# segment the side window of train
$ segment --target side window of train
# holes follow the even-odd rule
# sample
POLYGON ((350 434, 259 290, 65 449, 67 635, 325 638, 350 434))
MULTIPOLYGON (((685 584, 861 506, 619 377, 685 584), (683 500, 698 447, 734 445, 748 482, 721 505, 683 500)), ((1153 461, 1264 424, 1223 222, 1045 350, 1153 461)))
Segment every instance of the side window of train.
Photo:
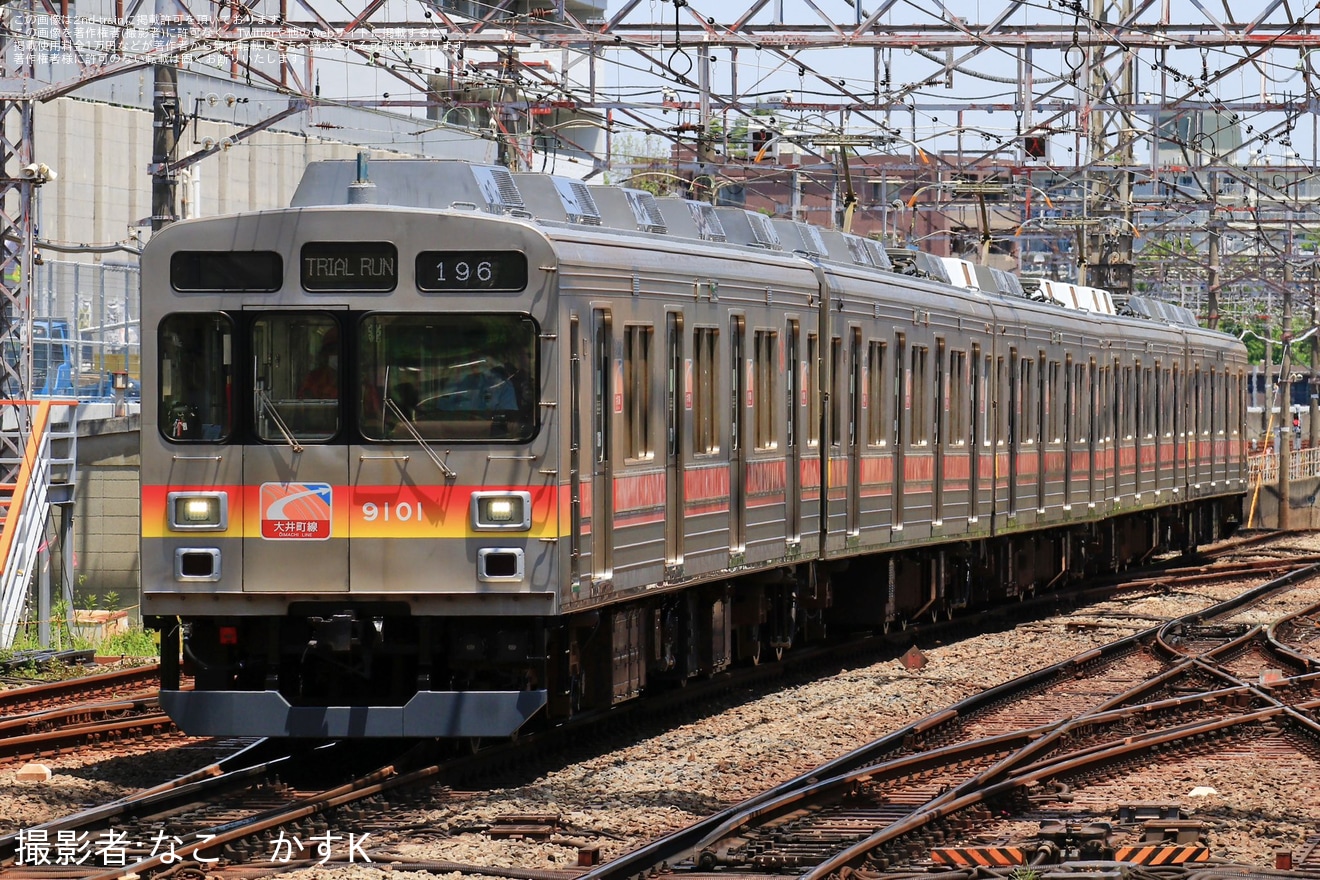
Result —
POLYGON ((912 446, 925 446, 929 444, 931 433, 931 414, 929 404, 932 391, 928 383, 928 371, 929 350, 927 346, 913 345, 911 351, 911 418, 910 433, 912 446))
POLYGON ((1063 386, 1062 397, 1056 398, 1056 402, 1060 403, 1062 429, 1060 440, 1066 444, 1071 444, 1076 438, 1075 416, 1076 396, 1076 385, 1075 378, 1077 374, 1071 355, 1066 355, 1062 369, 1063 375, 1063 386))
POLYGON ((1058 361, 1048 361, 1047 397, 1045 404, 1048 416, 1047 440, 1051 443, 1060 443, 1063 439, 1063 424, 1066 407, 1064 391, 1062 381, 1065 374, 1058 361))
POLYGON ((626 459, 648 460, 654 457, 651 433, 652 355, 653 339, 653 330, 651 326, 630 325, 624 328, 624 432, 626 445, 626 459))
POLYGON ((1009 416, 1012 401, 1009 396, 1009 383, 1008 365, 1004 356, 996 358, 995 390, 990 399, 993 403, 994 441, 995 446, 1005 446, 1009 440, 1008 434, 1009 416))
POLYGON ((887 347, 884 342, 872 341, 869 346, 867 371, 868 393, 868 445, 881 448, 887 444, 886 421, 886 403, 890 396, 885 393, 886 385, 886 378, 885 374, 887 347))
POLYGON ((341 370, 341 334, 337 316, 327 312, 300 311, 294 312, 264 313, 251 322, 247 342, 253 380, 253 431, 260 440, 272 443, 287 443, 329 440, 340 431, 342 417, 340 403, 343 381, 341 370))
POLYGON ((1037 383, 1035 416, 1037 440, 1042 444, 1050 440, 1052 435, 1049 429, 1049 422, 1052 385, 1049 384, 1051 377, 1048 368, 1048 363, 1046 353, 1041 351, 1038 358, 1036 379, 1037 383))
POLYGON ((1208 427, 1211 433, 1219 434, 1222 421, 1222 411, 1220 393, 1220 376, 1215 368, 1211 366, 1209 384, 1211 399, 1210 399, 1208 427))
POLYGON ((819 352, 819 342, 817 334, 808 334, 806 358, 806 384, 808 404, 807 423, 807 447, 818 447, 820 442, 820 395, 818 362, 819 352))
POLYGON ((1192 433, 1205 434, 1205 382, 1201 374, 1201 367, 1198 363, 1192 374, 1192 407, 1193 411, 1192 424, 1192 433))
POLYGON ((1154 364, 1152 375, 1152 400, 1154 408, 1154 419, 1151 427, 1153 436, 1157 438, 1164 436, 1167 416, 1165 386, 1165 370, 1161 361, 1157 360, 1154 364))
POLYGON ((709 327, 696 327, 693 333, 694 372, 693 395, 693 449, 696 454, 712 454, 719 451, 717 391, 718 329, 709 327))
POLYGON ((1029 352, 1023 352, 1019 362, 1020 381, 1019 386, 1019 424, 1017 435, 1020 446, 1034 446, 1037 432, 1034 424, 1037 420, 1036 387, 1034 379, 1034 363, 1029 352))
POLYGON ((232 359, 234 332, 233 321, 224 313, 175 313, 162 318, 158 331, 159 375, 158 424, 161 435, 174 442, 222 442, 230 438, 233 428, 232 402, 230 392, 234 376, 232 359))
MULTIPOLYGON (((1158 413, 1158 407, 1155 395, 1154 371, 1150 367, 1146 367, 1143 371, 1143 386, 1142 407, 1152 414, 1158 413)), ((1143 436, 1149 438, 1154 436, 1154 417, 1148 416, 1144 419, 1143 436)))
POLYGON ((968 440, 968 401, 969 379, 967 372, 966 351, 955 350, 950 353, 950 364, 948 378, 949 393, 948 397, 949 415, 947 434, 945 441, 948 446, 961 447, 966 445, 968 440))
POLYGON ((775 368, 778 349, 778 333, 768 330, 756 330, 754 336, 754 438, 756 450, 770 450, 777 447, 777 403, 779 399, 776 380, 778 373, 775 368))
POLYGON ((1122 415, 1124 422, 1123 438, 1132 439, 1138 432, 1139 425, 1138 410, 1140 403, 1136 398, 1135 389, 1135 378, 1137 369, 1132 366, 1126 366, 1123 372, 1123 397, 1119 411, 1122 415))

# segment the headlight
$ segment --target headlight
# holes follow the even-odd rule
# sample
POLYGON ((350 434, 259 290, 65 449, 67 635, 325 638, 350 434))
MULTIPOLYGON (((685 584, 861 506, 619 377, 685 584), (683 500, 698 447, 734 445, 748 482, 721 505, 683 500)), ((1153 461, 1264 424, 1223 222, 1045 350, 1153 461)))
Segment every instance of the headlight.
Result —
POLYGON ((169 513, 169 525, 172 530, 193 531, 221 531, 227 529, 227 494, 222 492, 201 493, 185 492, 168 493, 167 502, 169 513))
POLYGON ((472 526, 474 530, 527 531, 531 524, 531 511, 530 492, 475 492, 472 497, 472 526))

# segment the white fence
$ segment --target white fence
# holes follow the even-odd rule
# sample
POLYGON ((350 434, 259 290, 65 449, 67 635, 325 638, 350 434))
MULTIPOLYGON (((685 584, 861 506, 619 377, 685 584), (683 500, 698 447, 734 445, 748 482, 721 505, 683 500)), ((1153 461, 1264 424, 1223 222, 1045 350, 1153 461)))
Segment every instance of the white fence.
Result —
MULTIPOLYGON (((1292 451, 1289 458, 1289 480, 1320 477, 1320 448, 1309 448, 1292 451)), ((1278 482, 1279 474, 1279 466, 1278 457, 1271 450, 1264 453, 1248 457, 1250 485, 1254 486, 1261 482, 1268 483, 1278 482)))

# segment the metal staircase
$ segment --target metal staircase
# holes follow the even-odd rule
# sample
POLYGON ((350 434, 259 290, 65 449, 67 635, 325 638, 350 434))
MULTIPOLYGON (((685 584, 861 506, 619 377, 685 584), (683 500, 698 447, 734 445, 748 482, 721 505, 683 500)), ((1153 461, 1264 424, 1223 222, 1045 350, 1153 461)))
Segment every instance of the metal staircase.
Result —
MULTIPOLYGON (((14 642, 41 551, 46 547, 52 504, 65 506, 59 521, 59 546, 68 549, 71 529, 71 508, 76 480, 77 401, 72 399, 0 400, 0 448, 22 450, 19 458, 0 457, 0 547, 0 648, 10 648, 14 642)), ((44 625, 50 618, 48 597, 43 589, 38 614, 44 625)), ((65 583, 67 588, 69 571, 65 565, 65 583)))

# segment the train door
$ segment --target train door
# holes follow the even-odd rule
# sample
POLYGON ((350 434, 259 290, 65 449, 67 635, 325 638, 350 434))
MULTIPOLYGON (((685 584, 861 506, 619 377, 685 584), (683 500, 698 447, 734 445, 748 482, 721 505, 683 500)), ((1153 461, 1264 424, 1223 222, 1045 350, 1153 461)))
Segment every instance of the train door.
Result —
POLYGON ((1008 456, 1006 452, 1008 412, 1008 389, 1007 366, 1005 357, 999 355, 994 360, 994 375, 989 379, 994 388, 990 397, 992 409, 991 416, 992 433, 989 439, 992 447, 993 457, 992 484, 990 502, 990 514, 993 522, 1005 511, 1004 502, 1003 481, 1008 469, 1006 464, 1008 456))
POLYGON ((622 389, 616 387, 612 362, 613 342, 611 315, 608 309, 594 309, 592 321, 592 397, 590 409, 592 424, 592 478, 590 510, 591 557, 592 575, 595 580, 608 580, 612 575, 612 545, 610 528, 613 519, 612 440, 612 410, 622 410, 622 389))
POLYGON ((1098 409, 1099 393, 1099 372, 1095 359, 1091 358, 1089 363, 1087 397, 1087 419, 1088 423, 1087 440, 1087 457, 1088 465, 1087 486, 1088 506, 1095 507, 1097 499, 1097 471, 1099 466, 1100 444, 1099 436, 1100 422, 1098 409))
POLYGON ((815 461, 808 460, 805 464, 806 475, 815 479, 815 506, 806 510, 806 517, 812 518, 808 528, 803 529, 816 536, 819 548, 823 550, 825 475, 825 457, 822 451, 821 433, 822 429, 821 400, 822 393, 819 351, 820 343, 818 334, 808 332, 806 340, 806 356, 802 365, 803 386, 806 405, 806 418, 804 428, 805 443, 810 454, 814 453, 815 461))
POLYGON ((944 517, 945 451, 947 443, 945 434, 947 429, 946 420, 947 392, 945 366, 946 344, 944 339, 937 339, 934 369, 934 380, 933 447, 933 471, 932 526, 942 523, 944 517))
POLYGON ((1175 362, 1172 368, 1171 393, 1172 395, 1171 424, 1173 477, 1173 491, 1178 494, 1182 493, 1185 486, 1185 475, 1186 456, 1183 432, 1185 428, 1185 414, 1183 409, 1184 395, 1182 385, 1183 372, 1179 363, 1175 362))
POLYGON ((746 540, 745 470, 746 466, 745 415, 749 390, 747 377, 752 368, 750 360, 745 358, 745 317, 736 314, 730 320, 730 371, 731 377, 730 418, 729 501, 730 508, 729 537, 729 553, 740 555, 745 552, 746 540))
POLYGON ((846 532, 848 499, 846 481, 848 476, 844 460, 848 414, 844 354, 844 339, 840 336, 831 336, 826 356, 828 364, 825 374, 825 398, 828 402, 822 447, 822 501, 824 513, 824 537, 827 543, 830 533, 837 532, 841 521, 846 532), (842 497, 836 500, 833 493, 837 486, 843 491, 842 497))
POLYGON ((800 398, 801 384, 799 379, 798 358, 800 325, 798 321, 790 319, 786 326, 785 353, 785 370, 787 401, 786 406, 786 512, 785 516, 786 538, 790 547, 799 546, 801 539, 801 499, 800 398))
POLYGON ((1071 509, 1073 498, 1074 463, 1073 454, 1076 426, 1076 379, 1080 369, 1075 367, 1071 355, 1065 355, 1064 380, 1065 385, 1063 405, 1064 491, 1063 505, 1065 509, 1071 509))
POLYGON ((1158 497, 1164 486, 1165 450, 1164 445, 1165 419, 1167 415, 1165 407, 1165 376, 1161 360, 1155 360, 1152 378, 1153 425, 1152 429, 1154 447, 1153 458, 1152 488, 1158 497))
POLYGON ((685 401, 684 397, 692 392, 683 386, 684 369, 683 322, 681 312, 668 312, 666 319, 666 380, 667 384, 666 411, 666 497, 665 520, 666 564, 672 567, 681 566, 683 561, 684 468, 683 449, 685 401))
POLYGON ((1043 513, 1046 507, 1046 480, 1047 446, 1056 439, 1050 428, 1051 409, 1058 405, 1053 396, 1055 389, 1055 377, 1057 373, 1057 364, 1049 364, 1046 353, 1041 351, 1038 359, 1036 381, 1036 397, 1034 413, 1036 428, 1034 432, 1037 445, 1035 499, 1038 512, 1043 513))
POLYGON ((1112 467, 1112 426, 1113 422, 1112 401, 1109 383, 1110 375, 1109 366, 1097 364, 1097 409, 1095 418, 1097 422, 1097 483, 1095 500, 1097 504, 1108 501, 1111 497, 1112 467))
MULTIPOLYGON (((1220 439, 1223 435, 1222 428, 1224 417, 1222 389, 1223 385, 1221 373, 1212 365, 1209 374, 1209 398, 1207 402, 1208 414, 1209 440, 1207 447, 1209 469, 1209 479, 1212 485, 1216 484, 1220 477, 1221 469, 1220 439)), ((1285 416, 1283 427, 1289 442, 1284 444, 1284 450, 1292 448, 1291 418, 1285 416)))
POLYGON ((860 500, 861 483, 860 446, 862 387, 861 364, 862 338, 860 327, 852 327, 850 333, 850 354, 847 429, 846 437, 848 462, 847 529, 848 536, 859 536, 861 527, 860 500))
MULTIPOLYGON (((1204 406, 1203 379, 1200 364, 1193 368, 1190 402, 1192 409, 1189 431, 1192 441, 1189 445, 1190 460, 1189 465, 1189 476, 1193 485, 1198 488, 1202 482, 1204 455, 1202 441, 1204 434, 1205 411, 1204 406)), ((1281 402, 1281 412, 1286 412, 1287 402, 1281 402)))
POLYGON ((582 353, 583 345, 579 318, 574 314, 570 319, 569 378, 569 401, 570 449, 569 453, 570 481, 570 582, 575 590, 581 582, 582 574, 581 560, 585 554, 589 554, 588 545, 589 537, 583 534, 583 451, 582 438, 583 432, 582 417, 582 353))
POLYGON ((1008 378, 1009 382, 1006 445, 1008 453, 1008 487, 1007 516, 1014 517, 1018 512, 1018 487, 1019 463, 1018 458, 1021 424, 1021 394, 1019 354, 1016 348, 1010 348, 1008 378))
POLYGON ((1143 479, 1143 457, 1145 450, 1145 433, 1148 429, 1149 415, 1147 409, 1149 403, 1145 394, 1147 385, 1146 378, 1149 368, 1139 360, 1130 368, 1131 378, 1127 388, 1131 393, 1124 404, 1131 409, 1128 416, 1132 438, 1133 476, 1133 494, 1139 497, 1145 487, 1143 479))
POLYGON ((342 359, 341 341, 350 337, 344 311, 322 309, 293 311, 245 311, 246 351, 252 391, 249 428, 257 441, 243 446, 243 484, 253 487, 258 499, 256 530, 243 534, 244 591, 346 592, 349 587, 349 446, 346 440, 346 376, 351 365, 342 359))
POLYGON ((894 412, 892 445, 893 455, 893 529, 898 530, 904 526, 905 490, 905 462, 904 449, 909 411, 910 377, 906 353, 906 337, 898 333, 896 340, 894 366, 894 412))
POLYGON ((979 520, 981 509, 982 444, 985 436, 984 422, 985 414, 981 346, 973 343, 971 359, 971 405, 969 479, 969 521, 975 522, 979 520))
POLYGON ((1110 451, 1108 457, 1108 487, 1107 498, 1112 501, 1118 501, 1122 494, 1122 455, 1126 442, 1123 435, 1125 415, 1124 407, 1126 402, 1123 393, 1123 372, 1119 358, 1114 358, 1107 378, 1108 400, 1110 417, 1107 421, 1110 440, 1110 451))

